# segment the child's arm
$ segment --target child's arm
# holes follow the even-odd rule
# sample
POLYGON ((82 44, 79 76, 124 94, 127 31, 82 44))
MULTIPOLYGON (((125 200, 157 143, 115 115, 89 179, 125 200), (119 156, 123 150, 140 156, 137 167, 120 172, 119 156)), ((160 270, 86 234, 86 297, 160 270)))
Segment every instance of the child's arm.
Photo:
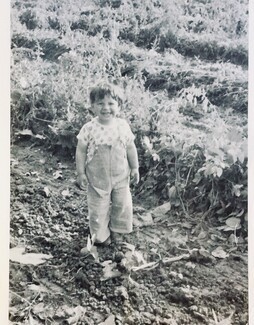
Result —
POLYGON ((134 182, 135 183, 137 184, 139 181, 140 176, 139 175, 139 167, 137 151, 134 141, 132 141, 127 147, 127 156, 129 164, 131 171, 130 175, 134 182))
POLYGON ((78 176, 77 179, 78 184, 82 190, 83 188, 84 190, 86 181, 85 171, 85 167, 87 155, 87 144, 83 141, 79 139, 78 142, 76 150, 76 168, 78 176))

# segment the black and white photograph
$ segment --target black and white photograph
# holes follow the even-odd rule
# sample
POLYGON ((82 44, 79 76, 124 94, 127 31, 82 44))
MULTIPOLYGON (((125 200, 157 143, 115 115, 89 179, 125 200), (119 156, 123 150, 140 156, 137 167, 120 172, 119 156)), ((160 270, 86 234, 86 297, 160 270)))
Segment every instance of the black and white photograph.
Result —
POLYGON ((250 202, 248 175, 250 163, 248 156, 250 98, 249 25, 250 5, 248 0, 43 0, 10 0, 10 50, 8 63, 10 72, 9 127, 10 148, 9 167, 9 202, 8 239, 8 324, 21 325, 250 325, 249 283, 254 281, 249 265, 248 209, 250 202))

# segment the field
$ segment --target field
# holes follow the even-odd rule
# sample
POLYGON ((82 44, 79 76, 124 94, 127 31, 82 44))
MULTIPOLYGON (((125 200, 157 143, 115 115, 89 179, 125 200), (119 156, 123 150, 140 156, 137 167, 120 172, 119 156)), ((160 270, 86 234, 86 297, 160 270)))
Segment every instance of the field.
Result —
POLYGON ((247 176, 248 38, 248 2, 239 0, 222 2, 206 0, 172 1, 97 0, 53 1, 12 1, 11 16, 11 122, 12 156, 11 160, 10 287, 10 323, 15 324, 231 324, 248 324, 248 285, 247 262, 248 251, 247 176), (122 243, 103 248, 96 248, 87 243, 89 233, 87 216, 86 193, 77 187, 74 158, 77 134, 81 126, 91 118, 88 96, 90 87, 99 80, 109 80, 121 86, 124 93, 122 116, 131 124, 139 154, 141 180, 140 185, 132 188, 134 207, 134 233, 124 237, 122 243), (84 254, 84 246, 89 254, 84 254))

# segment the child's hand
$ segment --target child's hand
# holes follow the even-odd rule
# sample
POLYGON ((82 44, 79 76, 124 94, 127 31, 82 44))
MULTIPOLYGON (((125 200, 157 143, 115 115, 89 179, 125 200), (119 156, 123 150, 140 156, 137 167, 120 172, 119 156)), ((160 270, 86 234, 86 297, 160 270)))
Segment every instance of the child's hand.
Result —
POLYGON ((130 175, 131 179, 131 180, 134 184, 138 184, 140 179, 139 172, 138 168, 134 168, 136 169, 131 169, 130 175))
POLYGON ((85 174, 81 174, 83 175, 78 175, 77 182, 78 186, 82 189, 85 189, 87 181, 85 174))

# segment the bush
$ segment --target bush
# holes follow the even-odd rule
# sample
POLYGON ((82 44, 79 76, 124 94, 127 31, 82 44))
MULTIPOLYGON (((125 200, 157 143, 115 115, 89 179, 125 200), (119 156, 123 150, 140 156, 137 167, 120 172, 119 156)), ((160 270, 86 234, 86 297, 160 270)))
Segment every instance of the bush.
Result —
POLYGON ((212 209, 219 215, 222 208, 228 214, 244 215, 246 211, 246 148, 246 115, 237 116, 234 111, 246 113, 247 101, 247 63, 246 26, 246 4, 237 1, 233 6, 229 0, 223 3, 204 1, 174 1, 169 8, 167 0, 156 1, 150 0, 139 2, 125 0, 119 1, 88 1, 85 9, 81 0, 72 2, 49 0, 45 2, 35 1, 29 8, 28 3, 12 4, 12 39, 11 112, 13 139, 16 131, 30 129, 34 134, 45 137, 47 145, 66 148, 73 153, 76 145, 76 135, 83 124, 90 119, 88 94, 91 86, 99 80, 114 80, 124 88, 125 98, 122 114, 130 122, 136 137, 140 160, 142 181, 136 192, 137 196, 153 198, 156 203, 169 199, 175 207, 181 207, 187 215, 191 209, 212 209))

